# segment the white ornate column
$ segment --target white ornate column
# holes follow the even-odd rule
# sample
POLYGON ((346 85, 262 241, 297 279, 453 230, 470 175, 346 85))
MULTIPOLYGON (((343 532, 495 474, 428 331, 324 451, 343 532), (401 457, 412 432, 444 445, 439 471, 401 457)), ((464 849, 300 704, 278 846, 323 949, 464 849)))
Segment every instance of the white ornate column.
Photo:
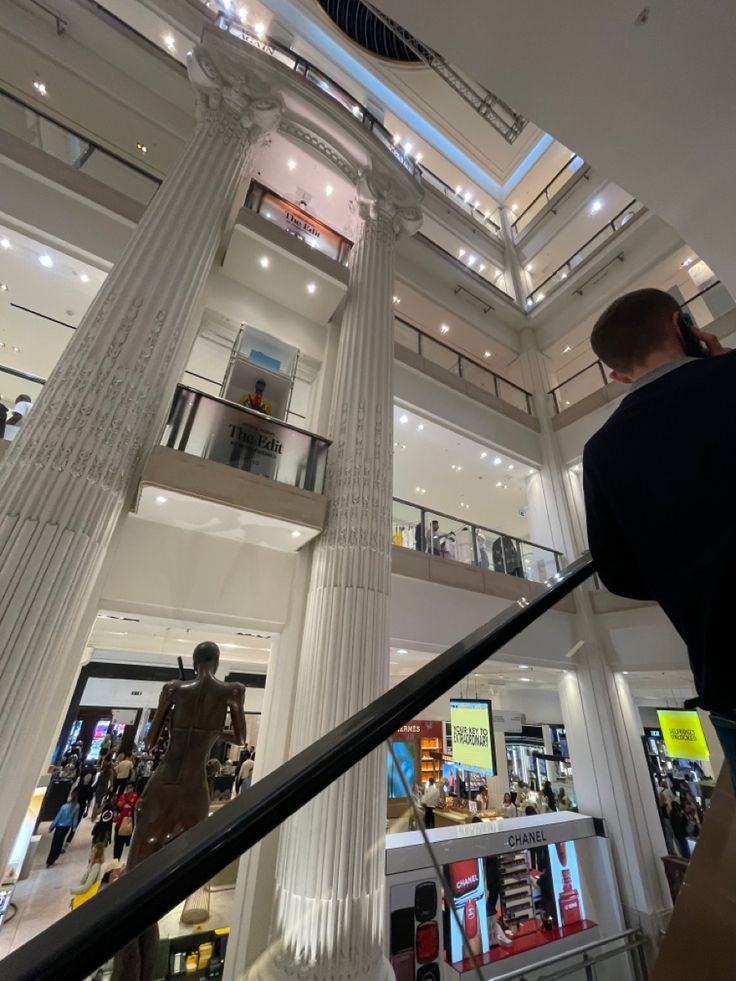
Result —
POLYGON ((89 310, 6 457, 0 464, 0 729, 0 871, 29 800, 81 655, 73 640, 88 612, 88 602, 116 524, 135 490, 144 459, 157 438, 197 330, 191 316, 241 193, 255 144, 279 121, 282 101, 256 73, 246 69, 227 43, 214 40, 190 55, 189 73, 196 92, 198 122, 187 146, 152 201, 124 251, 89 310))
MULTIPOLYGON (((389 680, 389 612, 393 439, 392 406, 394 246, 399 230, 416 231, 421 223, 418 188, 414 193, 414 207, 401 207, 390 184, 363 176, 358 187, 362 226, 351 257, 349 287, 342 322, 332 408, 332 436, 326 490, 330 503, 327 527, 315 547, 306 611, 290 752, 295 754, 386 690, 389 680)), ((383 894, 383 840, 386 820, 385 754, 379 751, 349 772, 285 825, 280 840, 271 946, 248 976, 260 979, 323 979, 331 981, 377 981, 394 977, 382 948, 383 894)))

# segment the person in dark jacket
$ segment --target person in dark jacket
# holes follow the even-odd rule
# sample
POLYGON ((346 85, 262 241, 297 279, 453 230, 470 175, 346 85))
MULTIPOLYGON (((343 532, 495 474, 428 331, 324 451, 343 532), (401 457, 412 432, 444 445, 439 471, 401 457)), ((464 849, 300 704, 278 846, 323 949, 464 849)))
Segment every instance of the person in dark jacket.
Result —
POLYGON ((715 336, 696 329, 670 294, 647 288, 623 295, 606 309, 596 323, 590 340, 595 354, 612 370, 611 377, 632 387, 615 412, 586 445, 583 458, 585 498, 590 549, 603 583, 611 592, 641 600, 657 600, 687 646, 700 706, 709 711, 736 784, 736 663, 730 652, 732 640, 732 558, 736 544, 736 524, 727 505, 736 487, 736 413, 731 411, 736 383, 736 353, 724 350, 715 336))

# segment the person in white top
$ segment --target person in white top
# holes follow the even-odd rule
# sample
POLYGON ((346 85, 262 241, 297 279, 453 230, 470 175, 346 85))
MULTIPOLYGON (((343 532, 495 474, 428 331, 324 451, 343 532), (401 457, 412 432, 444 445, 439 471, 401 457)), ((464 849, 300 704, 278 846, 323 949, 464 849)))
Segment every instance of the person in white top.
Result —
POLYGON ((441 795, 434 778, 430 778, 426 789, 421 799, 423 805, 425 810, 425 826, 427 829, 435 827, 435 817, 434 813, 435 809, 441 805, 441 795))
POLYGON ((21 426, 25 417, 31 409, 33 404, 30 395, 21 394, 15 399, 14 409, 8 416, 5 424, 6 426, 5 439, 12 439, 16 435, 18 430, 21 426), (9 432, 6 427, 13 427, 9 432))
POLYGON ((252 779, 252 774, 254 767, 254 760, 255 754, 247 755, 240 768, 237 780, 239 786, 238 793, 244 789, 248 789, 251 785, 252 779))
POLYGON ((518 811, 516 806, 513 801, 509 792, 505 792, 503 802, 501 809, 502 813, 505 818, 510 818, 518 816, 518 811))

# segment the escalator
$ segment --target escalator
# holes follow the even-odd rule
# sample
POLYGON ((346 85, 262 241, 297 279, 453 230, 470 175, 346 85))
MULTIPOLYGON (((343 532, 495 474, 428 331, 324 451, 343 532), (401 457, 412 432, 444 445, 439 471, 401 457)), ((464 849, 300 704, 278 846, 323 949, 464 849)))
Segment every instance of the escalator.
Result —
MULTIPOLYGON (((468 678, 489 658, 511 642, 593 573, 593 561, 586 555, 552 577, 539 595, 518 601, 281 766, 255 783, 248 793, 238 797, 123 876, 116 884, 52 925, 0 962, 0 977, 5 981, 84 981, 121 948, 214 878, 217 874, 264 839, 273 830, 437 700, 468 678)), ((643 958, 640 940, 634 937, 630 946, 643 958)), ((639 966, 628 977, 645 978, 644 968, 639 966)), ((668 979, 687 976, 669 972, 668 979)))

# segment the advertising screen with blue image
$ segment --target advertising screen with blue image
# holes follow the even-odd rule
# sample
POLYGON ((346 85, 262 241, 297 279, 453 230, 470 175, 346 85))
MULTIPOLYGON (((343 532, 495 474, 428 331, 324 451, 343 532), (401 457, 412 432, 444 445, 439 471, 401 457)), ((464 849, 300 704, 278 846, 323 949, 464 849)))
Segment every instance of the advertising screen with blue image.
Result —
POLYGON ((406 797, 407 793, 401 778, 402 773, 410 792, 418 781, 419 767, 419 744, 414 742, 401 742, 397 741, 392 743, 393 753, 389 753, 388 762, 388 798, 406 797))

